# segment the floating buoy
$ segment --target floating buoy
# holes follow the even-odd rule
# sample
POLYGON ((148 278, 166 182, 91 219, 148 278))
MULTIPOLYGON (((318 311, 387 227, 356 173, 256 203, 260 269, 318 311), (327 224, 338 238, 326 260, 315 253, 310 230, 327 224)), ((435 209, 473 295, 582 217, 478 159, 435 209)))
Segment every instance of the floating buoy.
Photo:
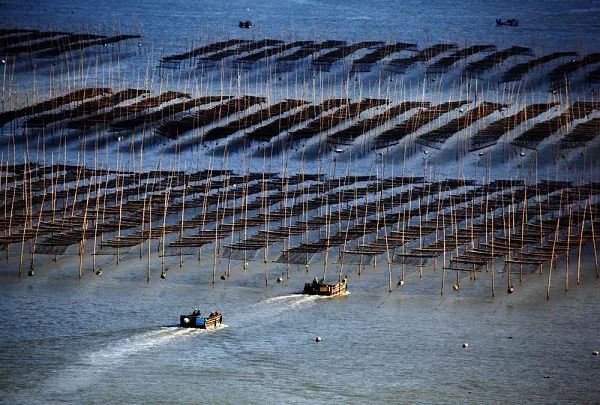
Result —
POLYGON ((221 280, 226 280, 226 275, 224 274, 223 273, 220 277, 221 280))
POLYGON ((507 289, 507 293, 510 294, 512 294, 514 292, 514 288, 513 286, 509 286, 507 289))
POLYGON ((184 324, 188 324, 190 322, 189 318, 185 317, 183 320, 184 324))
POLYGON ((321 342, 322 338, 319 336, 318 335, 315 339, 315 342, 321 342))
POLYGON ((469 346, 469 344, 465 342, 464 344, 463 342, 463 348, 468 348, 469 346))
POLYGON ((520 156, 525 156, 525 152, 523 151, 521 151, 520 154, 520 156))
POLYGON ((404 285, 405 281, 402 279, 400 279, 397 284, 397 285, 402 286, 404 285))
POLYGON ((459 291, 459 287, 460 288, 458 284, 456 282, 452 287, 453 291, 459 291))
POLYGON ((424 153, 425 154, 427 155, 429 152, 428 150, 425 150, 424 153))
POLYGON ((94 273, 98 276, 100 276, 102 274, 102 270, 100 269, 98 270, 94 273))
POLYGON ((160 276, 162 280, 163 279, 166 279, 166 273, 164 272, 162 272, 160 276))
POLYGON ((34 270, 29 270, 28 272, 28 276, 30 277, 35 275, 35 274, 34 270))
POLYGON ((550 375, 544 375, 543 379, 544 378, 550 378, 550 375))
POLYGON ((283 278, 281 276, 277 278, 277 283, 282 283, 283 282, 283 278))
POLYGON ((599 351, 594 351, 591 353, 595 356, 598 356, 600 354, 599 351))

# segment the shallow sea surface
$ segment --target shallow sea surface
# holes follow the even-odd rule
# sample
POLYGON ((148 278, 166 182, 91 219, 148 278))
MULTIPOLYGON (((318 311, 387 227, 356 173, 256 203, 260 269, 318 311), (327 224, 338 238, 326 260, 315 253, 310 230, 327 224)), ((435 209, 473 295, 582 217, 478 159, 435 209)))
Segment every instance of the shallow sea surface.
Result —
MULTIPOLYGON (((491 273, 482 273, 475 282, 462 275, 460 293, 452 292, 454 273, 447 272, 444 296, 440 296, 441 270, 425 269, 421 279, 415 269, 407 269, 406 284, 387 294, 387 266, 367 267, 359 276, 356 267, 346 266, 351 294, 335 299, 299 295, 303 283, 322 273, 322 266, 291 268, 291 277, 278 284, 275 278, 288 270, 273 264, 268 268, 269 285, 265 287, 264 270, 259 262, 242 271, 240 262, 233 262, 231 279, 211 284, 212 263, 188 260, 181 269, 171 261, 167 279, 161 280, 153 263, 150 283, 145 282, 145 260, 129 257, 117 267, 104 263, 102 277, 91 275, 88 264, 82 280, 77 279, 76 257, 70 264, 68 257, 56 263, 40 264, 35 277, 17 279, 15 261, 2 263, 0 290, 0 395, 6 403, 88 402, 269 403, 350 403, 549 402, 597 403, 600 393, 597 381, 600 370, 600 358, 591 354, 600 347, 596 324, 600 323, 599 283, 589 260, 584 260, 581 284, 576 286, 572 269, 568 294, 564 292, 564 263, 559 262, 554 272, 550 302, 545 300, 547 273, 526 275, 511 296, 504 293, 506 282, 502 273, 495 274, 496 297, 491 298, 491 273), (226 327, 210 332, 177 328, 179 314, 189 312, 194 306, 205 312, 221 310, 226 327)), ((330 281, 337 279, 335 266, 328 270, 330 281)), ((394 267, 394 282, 399 278, 399 269, 394 267)), ((216 271, 228 265, 224 260, 216 271)))

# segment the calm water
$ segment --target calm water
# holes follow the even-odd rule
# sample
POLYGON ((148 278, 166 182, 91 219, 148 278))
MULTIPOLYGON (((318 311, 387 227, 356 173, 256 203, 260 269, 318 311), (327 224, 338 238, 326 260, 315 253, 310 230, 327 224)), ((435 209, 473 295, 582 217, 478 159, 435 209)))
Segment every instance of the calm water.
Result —
MULTIPOLYGON (((503 274, 496 274, 497 297, 490 298, 491 274, 484 274, 474 283, 463 277, 459 295, 446 288, 445 297, 438 295, 442 272, 426 269, 421 280, 412 269, 404 286, 387 295, 387 269, 370 267, 359 277, 355 268, 349 268, 351 294, 337 299, 318 298, 293 294, 301 289, 303 282, 322 272, 318 265, 307 274, 303 269, 293 269, 291 278, 278 285, 274 279, 286 268, 270 267, 270 285, 264 288, 264 273, 260 265, 243 272, 240 263, 235 261, 231 280, 211 286, 211 263, 186 262, 181 270, 173 263, 167 279, 161 281, 155 268, 149 285, 144 280, 145 263, 131 257, 116 270, 105 267, 101 278, 86 273, 81 281, 76 278, 77 270, 67 263, 39 267, 36 277, 19 280, 14 276, 16 263, 2 266, 0 292, 0 396, 8 403, 66 402, 208 402, 237 403, 326 402, 376 403, 532 401, 539 402, 573 401, 595 403, 600 397, 598 382, 600 358, 591 354, 600 347, 596 326, 600 320, 599 283, 592 274, 594 268, 588 261, 580 287, 571 276, 571 290, 565 296, 562 275, 555 274, 552 300, 545 302, 545 276, 528 275, 512 296, 505 295, 503 274), (177 329, 178 316, 195 306, 207 311, 222 310, 226 327, 211 332, 177 329), (324 339, 318 344, 314 340, 317 335, 324 339)), ((394 280, 400 275, 395 267, 394 280)))
MULTIPOLYGON (((386 267, 368 268, 360 278, 355 269, 349 269, 351 295, 336 299, 321 299, 293 294, 322 270, 316 263, 307 275, 303 269, 293 269, 292 277, 280 285, 273 281, 286 269, 271 264, 266 288, 261 263, 243 273, 239 262, 235 263, 231 281, 211 286, 211 263, 188 261, 181 270, 172 262, 167 280, 159 280, 159 260, 154 258, 151 283, 145 282, 145 263, 131 255, 117 269, 112 258, 101 258, 104 275, 92 277, 88 258, 84 280, 77 280, 78 257, 65 257, 55 264, 40 256, 36 278, 16 278, 17 258, 0 259, 0 401, 7 403, 121 403, 144 402, 193 403, 415 403, 566 402, 599 403, 600 357, 590 354, 600 348, 598 329, 600 318, 599 286, 590 260, 585 261, 581 286, 571 279, 568 295, 564 293, 562 270, 556 273, 550 302, 545 299, 546 276, 529 275, 510 297, 503 292, 506 282, 501 274, 496 274, 497 296, 490 297, 491 275, 486 273, 474 283, 462 279, 460 295, 448 289, 440 296, 441 271, 426 270, 422 280, 412 270, 406 285, 387 295, 386 267), (226 327, 210 333, 175 328, 179 315, 196 306, 205 311, 221 310, 226 327)), ((98 2, 9 0, 0 2, 2 26, 101 32, 142 32, 147 53, 111 66, 109 73, 85 72, 103 78, 113 74, 115 87, 129 85, 131 69, 152 68, 160 56, 187 49, 193 42, 234 36, 360 40, 477 43, 532 46, 539 50, 595 50, 600 36, 599 1, 310 1, 181 1, 98 2), (519 17, 522 26, 516 29, 496 29, 495 18, 519 17), (240 19, 252 19, 256 29, 241 32, 236 26, 240 19)), ((31 88, 30 72, 2 82, 22 96, 31 88)), ((54 84, 47 74, 35 76, 40 98, 54 84)), ((370 156, 353 166, 364 173, 374 166, 370 156)), ((71 72, 53 80, 78 82, 71 72)), ((149 168, 156 168, 156 155, 144 160, 149 168)), ((80 149, 69 150, 69 158, 76 161, 80 149)), ((560 170, 549 163, 550 178, 560 170)), ((106 150, 107 161, 119 154, 106 150)), ((309 171, 316 172, 317 163, 308 163, 309 171)), ((458 176, 454 165, 449 176, 458 176)), ((394 282, 400 275, 394 267, 394 282)))

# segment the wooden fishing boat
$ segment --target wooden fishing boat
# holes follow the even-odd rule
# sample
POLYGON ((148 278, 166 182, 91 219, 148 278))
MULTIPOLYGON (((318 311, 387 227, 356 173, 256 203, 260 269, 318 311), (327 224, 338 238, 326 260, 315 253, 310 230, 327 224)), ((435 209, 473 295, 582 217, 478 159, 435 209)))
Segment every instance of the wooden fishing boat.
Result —
POLYGON ((312 283, 306 283, 304 287, 303 294, 313 295, 330 296, 332 297, 342 295, 347 292, 347 281, 345 278, 342 282, 335 284, 327 284, 322 281, 319 281, 315 278, 312 283))
POLYGON ((218 311, 211 314, 207 316, 202 315, 200 311, 194 310, 192 314, 186 315, 180 315, 180 327, 203 329, 214 329, 218 327, 222 324, 222 314, 218 311))
POLYGON ((496 22, 497 26, 504 26, 517 27, 519 24, 518 20, 514 18, 510 18, 512 19, 507 19, 506 21, 502 21, 502 19, 497 19, 496 22))

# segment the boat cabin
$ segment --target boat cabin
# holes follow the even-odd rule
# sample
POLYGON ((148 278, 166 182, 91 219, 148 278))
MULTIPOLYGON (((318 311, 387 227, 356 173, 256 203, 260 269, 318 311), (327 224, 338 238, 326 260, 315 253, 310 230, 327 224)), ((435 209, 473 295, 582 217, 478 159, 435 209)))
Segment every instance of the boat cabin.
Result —
POLYGON ((213 329, 219 327, 222 323, 222 314, 217 311, 207 316, 202 315, 200 311, 194 310, 192 314, 186 315, 180 315, 180 327, 203 329, 213 329))
POLYGON ((347 292, 347 279, 343 279, 342 282, 335 284, 327 284, 322 280, 320 281, 315 278, 312 283, 306 283, 304 287, 303 293, 310 295, 335 296, 341 295, 347 292))

